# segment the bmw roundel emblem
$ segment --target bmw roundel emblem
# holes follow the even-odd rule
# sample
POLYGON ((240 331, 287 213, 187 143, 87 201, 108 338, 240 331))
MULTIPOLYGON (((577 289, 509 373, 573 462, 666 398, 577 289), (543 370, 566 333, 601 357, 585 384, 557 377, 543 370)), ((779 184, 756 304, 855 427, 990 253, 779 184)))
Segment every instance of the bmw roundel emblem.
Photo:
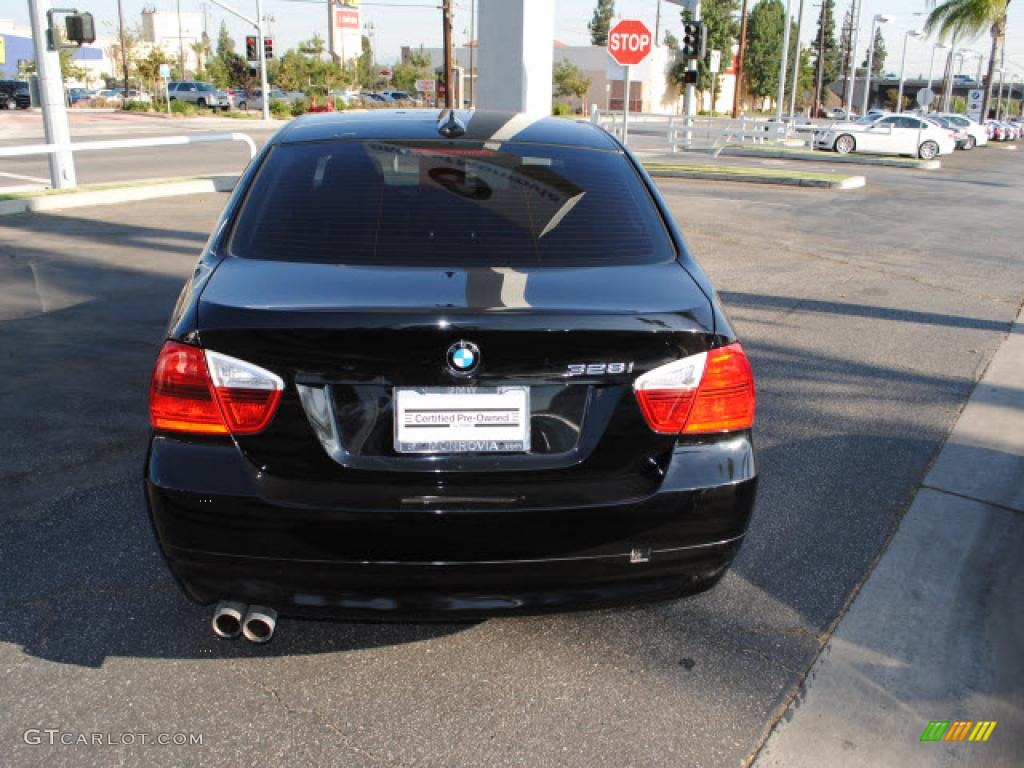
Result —
POLYGON ((446 358, 449 368, 453 373, 462 375, 471 373, 477 369, 481 360, 481 354, 479 348, 471 342, 460 340, 449 347, 446 358))

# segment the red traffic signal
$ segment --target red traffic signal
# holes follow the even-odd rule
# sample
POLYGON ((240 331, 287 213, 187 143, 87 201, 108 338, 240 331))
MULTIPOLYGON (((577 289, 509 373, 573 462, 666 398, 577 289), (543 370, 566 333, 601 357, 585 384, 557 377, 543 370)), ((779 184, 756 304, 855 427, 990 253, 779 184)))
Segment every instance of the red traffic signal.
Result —
POLYGON ((246 57, 248 61, 254 61, 258 60, 257 36, 251 35, 246 37, 246 57))

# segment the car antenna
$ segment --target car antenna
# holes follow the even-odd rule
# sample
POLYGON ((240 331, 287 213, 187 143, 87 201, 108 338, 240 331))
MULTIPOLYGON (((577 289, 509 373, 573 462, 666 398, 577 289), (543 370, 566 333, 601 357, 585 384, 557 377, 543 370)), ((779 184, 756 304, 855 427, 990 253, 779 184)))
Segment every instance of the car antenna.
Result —
POLYGON ((438 131, 441 136, 451 139, 458 138, 466 133, 466 127, 464 123, 458 119, 454 110, 448 110, 447 120, 438 126, 438 131))

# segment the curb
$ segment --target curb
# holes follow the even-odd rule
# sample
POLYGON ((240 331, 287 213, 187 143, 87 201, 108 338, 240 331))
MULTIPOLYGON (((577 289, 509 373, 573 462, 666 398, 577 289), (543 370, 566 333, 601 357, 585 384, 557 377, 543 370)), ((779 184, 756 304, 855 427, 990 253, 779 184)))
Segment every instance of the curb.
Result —
POLYGON ((942 755, 921 742, 938 741, 952 721, 960 724, 943 742, 964 742, 978 721, 1000 725, 1005 736, 985 746, 985 765, 1016 765, 1023 714, 1016 702, 1013 685, 992 687, 992 681, 1020 679, 1024 666, 1018 653, 1003 651, 1017 646, 1019 633, 1014 614, 1016 587, 1024 571, 1020 555, 1024 540, 1024 494, 1018 481, 1024 471, 1024 394, 1016 385, 1024 368, 1024 307, 1020 309, 975 386, 898 524, 830 630, 818 655, 745 764, 760 768, 816 768, 820 765, 911 765, 923 762, 948 768, 970 762, 968 745, 950 744, 942 755), (927 738, 930 717, 944 718, 938 738, 927 738))
POLYGON ((941 169, 941 160, 922 160, 904 159, 892 157, 874 157, 851 155, 841 155, 837 153, 824 151, 776 151, 764 149, 743 149, 726 147, 722 149, 722 154, 737 157, 745 156, 750 157, 822 162, 827 163, 838 163, 905 168, 915 170, 936 170, 941 169))
POLYGON ((234 188, 238 176, 228 175, 218 175, 209 177, 176 181, 157 182, 132 186, 114 187, 56 194, 49 194, 10 200, 0 200, 0 216, 32 212, 45 212, 89 206, 108 205, 167 197, 230 191, 234 188))
POLYGON ((676 178, 700 180, 725 181, 819 188, 834 190, 847 190, 861 188, 866 186, 866 179, 863 175, 848 176, 833 180, 754 174, 732 173, 722 173, 694 171, 652 170, 647 168, 649 176, 656 178, 676 178))

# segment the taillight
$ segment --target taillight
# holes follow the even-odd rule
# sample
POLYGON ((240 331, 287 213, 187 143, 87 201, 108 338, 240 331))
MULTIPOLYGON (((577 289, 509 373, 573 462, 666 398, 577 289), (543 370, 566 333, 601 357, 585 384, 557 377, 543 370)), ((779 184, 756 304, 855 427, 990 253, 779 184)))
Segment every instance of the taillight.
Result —
POLYGON ((634 382, 635 396, 647 423, 656 432, 666 434, 694 434, 724 432, 750 428, 754 421, 756 399, 752 371, 741 344, 734 344, 690 356, 645 373, 634 382))
POLYGON ((282 379, 271 372, 247 362, 223 354, 168 340, 162 349, 155 365, 150 391, 150 418, 153 429, 204 434, 252 434, 262 431, 274 416, 284 384, 282 379))

